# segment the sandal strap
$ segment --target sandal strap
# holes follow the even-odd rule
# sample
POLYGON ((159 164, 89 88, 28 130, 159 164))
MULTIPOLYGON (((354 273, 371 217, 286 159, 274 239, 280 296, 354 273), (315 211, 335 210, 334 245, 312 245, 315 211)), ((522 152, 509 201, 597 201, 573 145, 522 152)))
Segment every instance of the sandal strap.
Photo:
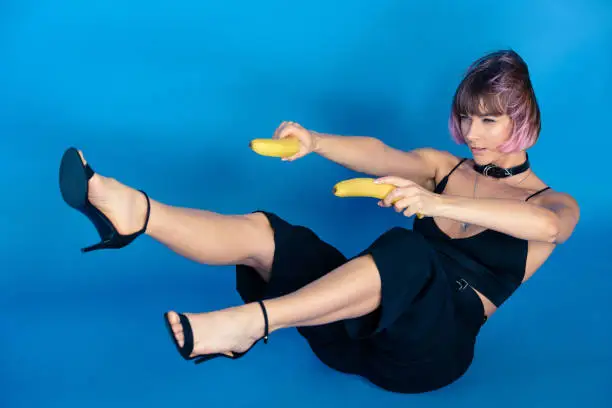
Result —
POLYGON ((183 314, 179 314, 180 322, 182 326, 183 330, 184 338, 184 343, 182 348, 180 348, 180 353, 183 357, 188 358, 191 353, 192 353, 194 345, 193 331, 192 331, 190 323, 187 317, 183 314))
POLYGON ((263 339, 266 344, 268 343, 269 327, 269 323, 268 318, 267 311, 264 305, 263 301, 259 300, 258 302, 262 310, 264 317, 264 335, 263 339))
POLYGON ((140 235, 146 232, 148 226, 150 215, 151 206, 150 203, 150 199, 146 192, 142 190, 138 190, 139 192, 143 194, 145 198, 147 203, 147 207, 145 219, 144 224, 141 230, 135 234, 140 235))

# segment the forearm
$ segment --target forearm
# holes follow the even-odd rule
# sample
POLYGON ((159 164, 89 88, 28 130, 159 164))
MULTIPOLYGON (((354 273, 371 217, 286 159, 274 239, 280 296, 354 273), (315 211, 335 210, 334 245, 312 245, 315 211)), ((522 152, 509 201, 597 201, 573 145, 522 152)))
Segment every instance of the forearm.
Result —
POLYGON ((555 213, 545 208, 522 201, 506 199, 474 199, 456 196, 444 196, 439 197, 440 201, 434 215, 480 226, 507 234, 522 239, 549 242, 555 242, 558 232, 558 221, 555 213))
POLYGON ((432 182, 436 173, 437 163, 441 156, 436 150, 429 148, 421 148, 408 151, 404 151, 394 148, 375 138, 366 136, 345 136, 319 133, 311 131, 315 138, 314 152, 332 161, 352 170, 377 177, 390 176, 397 176, 409 179, 427 188, 432 182))
POLYGON ((315 141, 314 152, 346 168, 359 172, 377 176, 385 173, 387 166, 385 155, 385 146, 383 142, 373 137, 365 136, 345 136, 320 133, 312 131, 315 141))

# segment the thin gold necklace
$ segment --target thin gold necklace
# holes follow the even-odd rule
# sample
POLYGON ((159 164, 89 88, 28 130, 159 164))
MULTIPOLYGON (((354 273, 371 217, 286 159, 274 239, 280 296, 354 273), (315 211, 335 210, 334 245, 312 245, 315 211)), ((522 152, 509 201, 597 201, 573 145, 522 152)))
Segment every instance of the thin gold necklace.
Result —
MULTIPOLYGON (((470 223, 462 222, 460 223, 462 232, 466 232, 467 230, 471 225, 470 223)), ((475 178, 473 193, 473 197, 475 200, 476 196, 476 193, 478 181, 478 173, 477 175, 476 173, 475 178)), ((513 186, 517 186, 524 182, 532 173, 531 170, 523 179, 513 186)))

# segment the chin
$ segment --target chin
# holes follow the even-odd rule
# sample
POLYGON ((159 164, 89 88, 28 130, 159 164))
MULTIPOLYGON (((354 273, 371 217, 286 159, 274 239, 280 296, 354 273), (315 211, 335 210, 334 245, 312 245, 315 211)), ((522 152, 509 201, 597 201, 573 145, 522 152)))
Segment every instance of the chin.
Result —
POLYGON ((491 163, 492 159, 493 158, 491 154, 487 152, 482 153, 478 153, 472 152, 472 156, 475 163, 481 165, 483 165, 491 163))
POLYGON ((490 159, 485 158, 481 157, 475 157, 474 160, 475 163, 479 165, 487 165, 492 163, 493 161, 490 159))

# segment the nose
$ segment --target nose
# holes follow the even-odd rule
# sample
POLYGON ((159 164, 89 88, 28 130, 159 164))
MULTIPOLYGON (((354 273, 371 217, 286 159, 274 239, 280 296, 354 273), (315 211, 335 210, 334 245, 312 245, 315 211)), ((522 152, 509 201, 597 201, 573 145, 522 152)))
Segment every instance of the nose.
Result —
POLYGON ((482 131, 482 126, 480 125, 478 120, 474 120, 470 118, 471 119, 464 120, 464 123, 462 125, 463 128, 462 131, 465 139, 470 142, 475 142, 481 139, 482 131))

